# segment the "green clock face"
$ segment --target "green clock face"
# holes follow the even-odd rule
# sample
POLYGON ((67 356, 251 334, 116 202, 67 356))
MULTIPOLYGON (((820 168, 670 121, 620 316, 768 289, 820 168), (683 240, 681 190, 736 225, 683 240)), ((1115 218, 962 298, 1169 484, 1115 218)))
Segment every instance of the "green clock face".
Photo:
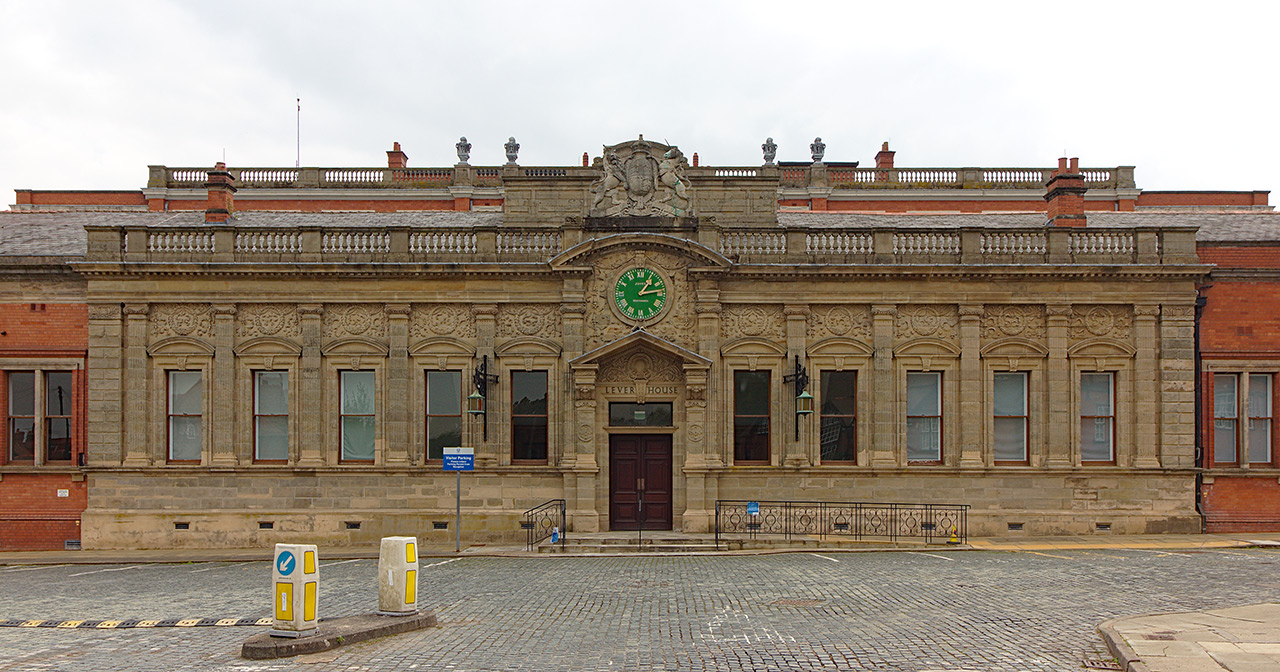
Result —
POLYGON ((667 301, 667 287, 663 278, 655 271, 642 267, 635 267, 622 273, 615 285, 615 303, 620 312, 628 318, 636 320, 645 320, 653 318, 661 312, 667 301))

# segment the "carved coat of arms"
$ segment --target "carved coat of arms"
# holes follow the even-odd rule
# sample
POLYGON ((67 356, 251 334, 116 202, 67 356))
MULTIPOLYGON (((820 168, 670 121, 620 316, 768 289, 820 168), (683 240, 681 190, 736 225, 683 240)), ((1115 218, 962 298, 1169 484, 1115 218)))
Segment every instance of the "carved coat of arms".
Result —
POLYGON ((686 177, 687 160, 677 147, 648 142, 641 136, 638 140, 604 148, 603 159, 595 164, 603 170, 603 176, 591 185, 593 199, 589 214, 596 217, 632 216, 664 216, 683 217, 692 215, 693 197, 690 180, 686 177))

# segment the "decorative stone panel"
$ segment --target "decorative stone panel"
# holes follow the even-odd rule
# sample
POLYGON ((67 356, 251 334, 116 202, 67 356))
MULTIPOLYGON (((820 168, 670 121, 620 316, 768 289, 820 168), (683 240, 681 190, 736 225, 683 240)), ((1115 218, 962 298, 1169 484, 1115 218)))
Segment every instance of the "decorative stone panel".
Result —
POLYGON ((1069 337, 1072 342, 1084 341, 1092 338, 1105 337, 1127 342, 1131 340, 1133 329, 1133 315, 1131 306, 1105 305, 1074 305, 1069 325, 1069 337))
POLYGON ((502 339, 532 336, 558 340, 560 335, 560 313, 558 304, 505 304, 500 306, 497 318, 497 336, 502 339))
POLYGON ((236 336, 241 339, 267 336, 265 337, 294 338, 299 334, 299 321, 296 306, 292 304, 242 304, 236 316, 236 336))
POLYGON ((959 318, 956 306, 950 305, 900 305, 895 321, 895 331, 897 340, 904 341, 920 338, 936 338, 944 340, 952 340, 956 338, 959 318))
POLYGON ((449 336, 465 340, 474 339, 476 334, 474 319, 470 305, 450 304, 415 304, 412 308, 410 320, 410 338, 415 341, 442 336, 449 336))
POLYGON ((757 337, 779 342, 785 341, 785 319, 781 305, 726 305, 722 313, 721 323, 722 327, 722 336, 726 341, 742 337, 757 337))
POLYGON ((871 342, 871 312, 869 306, 851 305, 853 306, 813 306, 807 320, 807 337, 812 341, 832 337, 845 337, 871 342))
POLYGON ((683 363, 675 359, 644 351, 640 351, 619 356, 605 361, 601 364, 597 378, 598 383, 616 383, 643 380, 653 383, 680 383, 684 381, 683 363))
POLYGON ((387 316, 382 306, 375 304, 335 304, 326 307, 323 319, 323 335, 326 340, 353 337, 375 338, 373 339, 385 338, 387 331, 387 316))
POLYGON ((609 253, 591 261, 595 271, 585 284, 586 306, 586 345, 589 350, 617 340, 632 330, 632 325, 619 320, 610 306, 614 296, 613 282, 624 267, 643 265, 659 269, 668 279, 668 306, 655 322, 644 326, 649 332, 664 339, 690 349, 695 348, 695 329, 694 288, 687 278, 688 260, 676 255, 649 251, 609 253))
POLYGON ((1044 307, 1037 305, 987 305, 981 323, 983 340, 995 340, 1011 337, 1019 337, 1037 341, 1043 340, 1046 335, 1046 320, 1044 307))
POLYGON ((213 312, 210 304, 155 304, 150 311, 149 318, 151 336, 152 340, 174 336, 183 336, 209 339, 213 339, 213 312))

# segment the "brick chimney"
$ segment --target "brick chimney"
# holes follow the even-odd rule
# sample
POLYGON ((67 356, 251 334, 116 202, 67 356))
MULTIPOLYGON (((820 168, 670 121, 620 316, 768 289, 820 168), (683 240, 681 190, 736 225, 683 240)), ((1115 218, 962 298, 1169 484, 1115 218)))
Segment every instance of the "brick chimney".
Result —
POLYGON ((892 169, 894 166, 894 151, 890 151, 888 142, 884 142, 881 149, 875 157, 877 169, 892 169))
POLYGON ((237 189, 233 186, 233 179, 223 162, 217 162, 213 170, 209 171, 207 181, 204 185, 208 193, 208 203, 205 213, 205 222, 210 223, 224 223, 230 218, 233 211, 233 195, 237 189))
POLYGON ((1059 159, 1058 168, 1051 174, 1050 179, 1046 182, 1047 192, 1044 197, 1047 202, 1047 226, 1068 227, 1085 227, 1087 222, 1084 207, 1084 195, 1087 189, 1083 174, 1079 170, 1079 158, 1068 159, 1064 157, 1059 159))
POLYGON ((400 143, 393 141, 393 149, 387 152, 388 168, 407 168, 407 155, 401 150, 400 143))

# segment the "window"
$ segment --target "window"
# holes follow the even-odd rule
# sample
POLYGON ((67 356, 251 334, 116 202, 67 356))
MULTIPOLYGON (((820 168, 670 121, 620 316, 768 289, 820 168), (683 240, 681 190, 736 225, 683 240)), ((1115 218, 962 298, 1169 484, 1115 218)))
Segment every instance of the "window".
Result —
POLYGON ((822 371, 820 378, 820 392, 822 396, 822 404, 820 410, 820 462, 824 464, 829 463, 856 463, 856 373, 851 371, 822 371))
POLYGON ((1272 403, 1271 374, 1249 374, 1248 431, 1248 462, 1258 464, 1267 464, 1272 462, 1272 403))
POLYGON ((11 372, 7 373, 8 383, 8 430, 9 452, 8 459, 15 462, 34 461, 36 444, 35 429, 36 414, 35 409, 35 372, 26 372, 11 372))
POLYGON ((198 371, 169 371, 168 378, 168 460, 176 462, 197 462, 201 459, 202 447, 202 373, 198 371))
POLYGON ((907 372, 907 462, 930 463, 941 462, 941 373, 907 372))
POLYGON ((375 431, 375 371, 340 371, 340 381, 341 411, 340 415, 341 449, 340 457, 341 461, 360 462, 370 462, 374 461, 375 431))
POLYGON ((1114 393, 1113 389, 1114 373, 1081 373, 1080 380, 1081 403, 1080 408, 1080 438, 1081 458, 1082 462, 1114 463, 1114 393))
POLYGON ((770 458, 770 373, 766 371, 734 371, 734 463, 768 463, 770 458))
POLYGON ((650 426, 669 427, 673 426, 673 404, 668 402, 631 403, 624 402, 614 402, 609 404, 609 425, 614 426, 650 426))
POLYGON ((288 405, 288 372, 254 371, 254 417, 255 461, 287 461, 289 452, 288 429, 289 420, 288 405))
POLYGON ((426 428, 427 460, 442 460, 444 447, 457 447, 462 445, 461 371, 428 371, 426 375, 426 428))
POLYGON ((995 373, 993 377, 993 431, 994 459, 996 463, 1026 463, 1028 459, 1027 452, 1028 428, 1027 381, 1028 375, 1024 373, 995 373))
POLYGON ((548 434, 547 371, 533 371, 531 372, 512 372, 512 462, 543 462, 547 461, 548 434))
POLYGON ((1238 376, 1234 374, 1213 374, 1214 406, 1213 454, 1215 463, 1233 464, 1237 462, 1238 428, 1237 424, 1238 410, 1238 376))

